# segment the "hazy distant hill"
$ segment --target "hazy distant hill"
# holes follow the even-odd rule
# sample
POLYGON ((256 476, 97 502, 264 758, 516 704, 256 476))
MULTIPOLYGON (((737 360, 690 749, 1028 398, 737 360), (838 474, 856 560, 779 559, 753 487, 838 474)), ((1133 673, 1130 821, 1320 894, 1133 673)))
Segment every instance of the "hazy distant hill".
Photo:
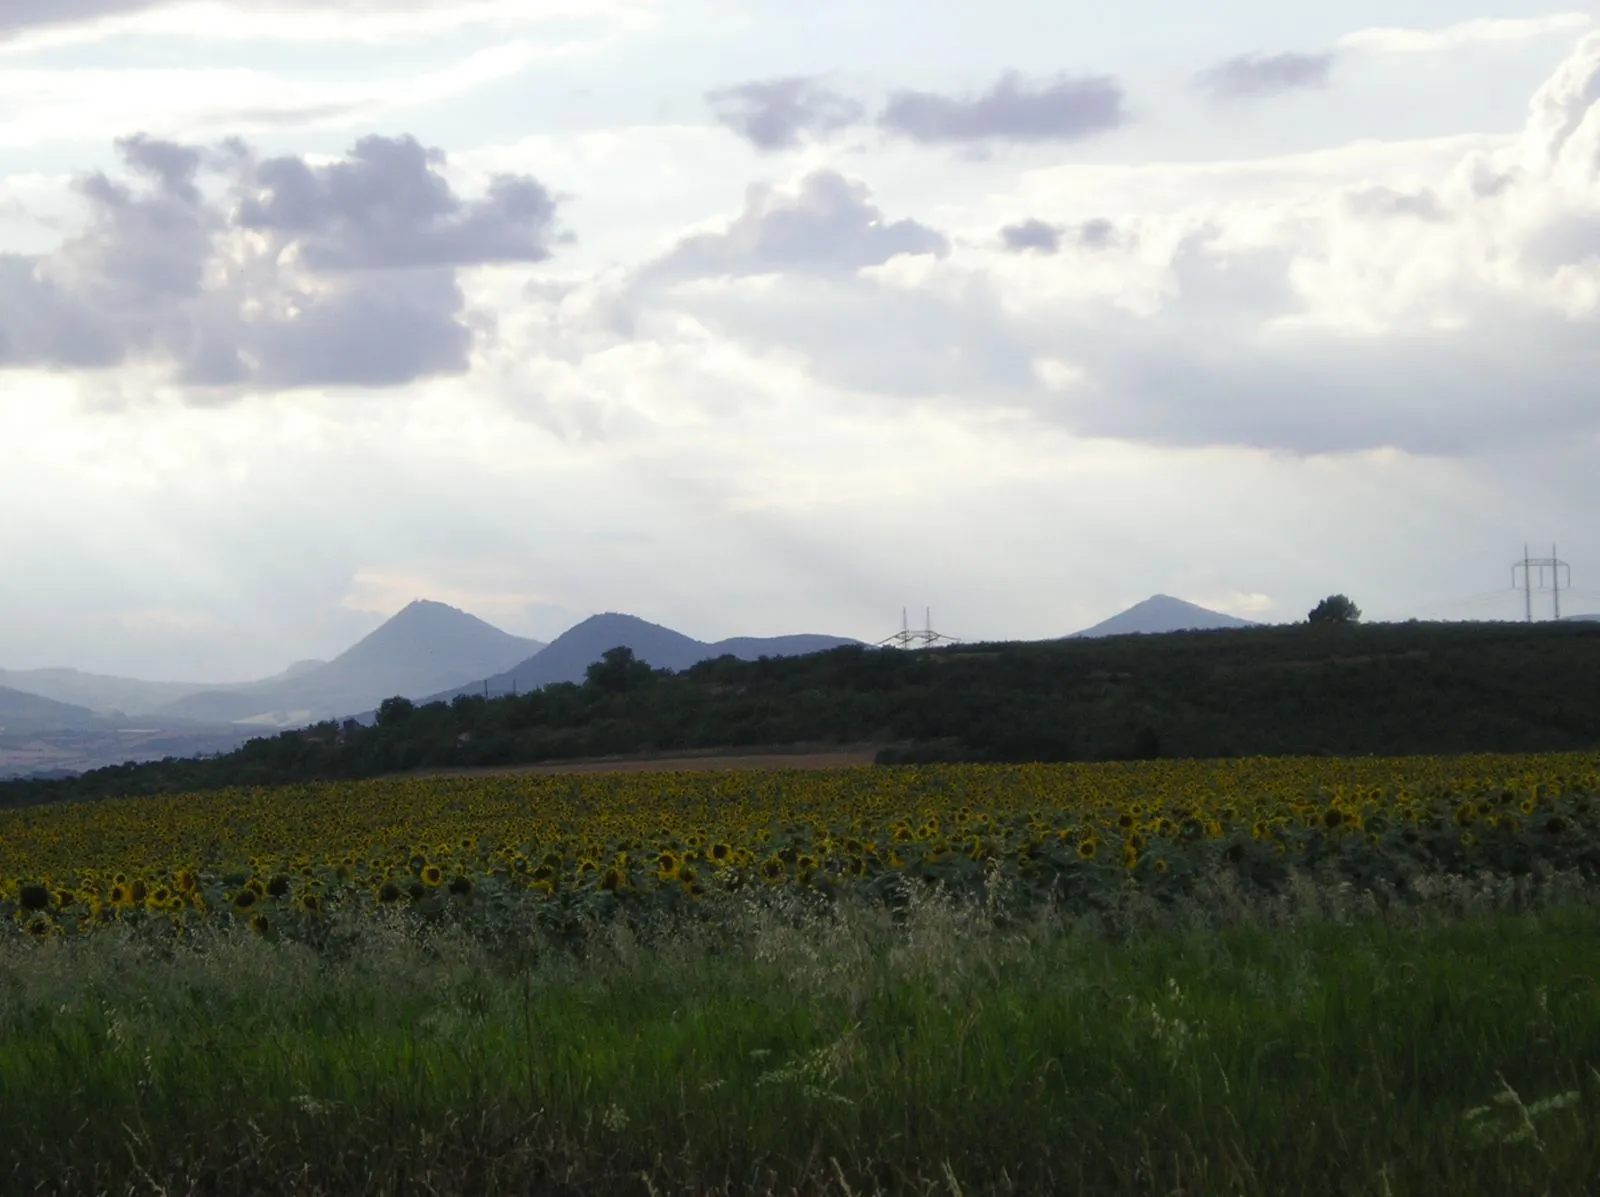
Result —
POLYGON ((1250 621, 1210 610, 1189 602, 1165 595, 1155 595, 1102 622, 1073 634, 1077 638, 1083 638, 1130 634, 1149 634, 1191 630, 1229 629, 1259 626, 1250 621))
MULTIPOLYGON (((801 634, 767 638, 739 637, 711 643, 702 642, 668 628, 626 614, 608 613, 592 616, 562 634, 537 653, 504 672, 486 679, 490 695, 529 691, 556 682, 583 682, 587 668, 611 648, 623 646, 653 667, 681 671, 701 661, 730 654, 744 661, 763 657, 798 656, 860 642, 835 636, 801 634)), ((484 682, 474 687, 460 687, 431 697, 448 699, 455 693, 483 693, 484 682)))
POLYGON ((0 687, 0 732, 10 734, 98 727, 105 722, 88 708, 59 702, 6 687, 0 687))
POLYGON ((199 683, 155 682, 89 673, 70 668, 45 668, 29 670, 0 670, 0 685, 65 704, 86 707, 98 712, 120 711, 132 715, 154 712, 185 696, 207 687, 199 683))
POLYGON ((439 602, 415 601, 347 651, 327 663, 300 663, 276 678, 244 686, 192 694, 166 706, 163 713, 194 719, 259 720, 264 723, 295 724, 368 710, 389 696, 400 695, 416 698, 502 672, 541 650, 543 642, 510 635, 474 616, 439 602))
POLYGON ((1562 617, 1563 622, 1570 621, 1600 621, 1600 613, 1591 613, 1589 614, 1575 614, 1562 617))

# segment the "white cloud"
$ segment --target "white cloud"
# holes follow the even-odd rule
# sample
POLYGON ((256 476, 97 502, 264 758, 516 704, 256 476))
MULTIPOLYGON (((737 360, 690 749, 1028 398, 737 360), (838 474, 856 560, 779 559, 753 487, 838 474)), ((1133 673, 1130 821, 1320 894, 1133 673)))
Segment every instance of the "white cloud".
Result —
POLYGON ((541 51, 529 42, 516 42, 476 52, 461 61, 427 73, 352 81, 306 81, 245 68, 9 69, 0 74, 0 148, 26 148, 61 139, 111 140, 134 129, 166 136, 192 138, 279 131, 286 126, 341 128, 366 127, 390 115, 457 97, 521 72, 540 57, 541 51))
POLYGON ((814 379, 888 405, 930 402, 976 412, 1024 413, 1082 435, 1178 445, 1236 444, 1314 454, 1398 446, 1414 453, 1461 454, 1600 431, 1591 385, 1600 363, 1600 34, 1584 40, 1536 96, 1522 137, 1383 146, 1365 144, 1279 161, 1143 167, 1063 167, 1026 176, 1016 194, 983 205, 992 223, 947 210, 961 227, 949 256, 897 257, 825 277, 785 269, 783 286, 734 287, 714 282, 668 294, 643 283, 630 297, 635 309, 687 312, 710 334, 801 356, 814 379), (1064 225, 1109 215, 1130 236, 1118 246, 1073 246, 1051 255, 1006 253, 995 229, 1030 217, 1064 225))
POLYGON ((657 0, 113 0, 99 5, 90 0, 69 11, 84 14, 72 20, 51 14, 47 5, 30 21, 0 22, 0 54, 20 54, 130 37, 200 39, 210 42, 285 42, 305 44, 347 42, 381 45, 423 40, 470 28, 499 33, 541 27, 551 30, 544 39, 553 54, 587 53, 655 25, 657 0))
POLYGON ((1383 54, 1436 53, 1472 45, 1513 43, 1556 34, 1566 34, 1592 25, 1593 17, 1583 12, 1566 12, 1531 18, 1476 19, 1434 29, 1391 27, 1376 27, 1359 30, 1339 38, 1335 45, 1341 50, 1383 54))

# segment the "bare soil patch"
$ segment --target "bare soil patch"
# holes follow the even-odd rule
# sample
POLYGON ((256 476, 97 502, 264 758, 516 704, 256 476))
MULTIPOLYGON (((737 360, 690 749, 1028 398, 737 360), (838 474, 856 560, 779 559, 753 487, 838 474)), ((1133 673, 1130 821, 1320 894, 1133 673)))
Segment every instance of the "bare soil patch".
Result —
POLYGON ((650 772, 801 769, 816 770, 839 769, 873 764, 883 745, 858 745, 814 750, 788 750, 776 748, 745 752, 656 754, 545 762, 534 764, 425 770, 411 776, 438 777, 650 772))

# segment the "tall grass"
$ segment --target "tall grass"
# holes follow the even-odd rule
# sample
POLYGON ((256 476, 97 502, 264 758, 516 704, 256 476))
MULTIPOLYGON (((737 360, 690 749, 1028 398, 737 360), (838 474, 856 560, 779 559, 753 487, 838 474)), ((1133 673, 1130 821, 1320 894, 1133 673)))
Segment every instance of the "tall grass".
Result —
POLYGON ((596 927, 576 950, 526 935, 495 941, 395 917, 361 923, 320 950, 215 929, 178 948, 127 928, 62 943, 8 943, 0 952, 0 1189, 24 1193, 819 1193, 1502 1194, 1592 1192, 1600 1164, 1600 908, 1558 880, 1535 895, 1508 882, 1437 881, 1425 906, 1397 910, 1309 880, 1277 902, 1223 894, 1180 912, 1124 907, 1089 921, 1005 903, 913 895, 902 908, 711 900, 698 917, 644 928, 596 927))

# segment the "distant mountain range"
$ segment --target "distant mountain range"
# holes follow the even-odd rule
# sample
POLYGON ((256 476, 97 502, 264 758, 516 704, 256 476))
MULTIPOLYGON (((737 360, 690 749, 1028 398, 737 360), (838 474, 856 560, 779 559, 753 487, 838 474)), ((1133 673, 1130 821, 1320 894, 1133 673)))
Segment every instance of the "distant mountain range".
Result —
POLYGON ((234 688, 208 688, 167 703, 157 713, 199 721, 259 723, 265 727, 294 726, 369 709, 386 697, 398 695, 415 698, 500 672, 544 649, 544 642, 511 635, 472 615, 440 602, 415 601, 348 650, 328 662, 301 662, 275 678, 234 688))
POLYGON ((1140 602, 1124 611, 1088 628, 1072 634, 1069 638, 1088 638, 1130 634, 1154 634, 1191 630, 1235 629, 1259 626, 1251 621, 1211 610, 1170 596, 1158 594, 1140 602))
POLYGON ((606 614, 588 618, 550 643, 513 636, 455 607, 418 600, 332 661, 300 661, 274 677, 235 686, 140 681, 63 669, 0 672, 0 728, 9 732, 113 728, 133 720, 151 727, 228 726, 265 732, 373 711, 383 699, 397 695, 424 702, 462 694, 523 692, 555 682, 582 682, 588 666, 613 647, 625 646, 654 667, 680 671, 702 660, 730 654, 743 659, 804 654, 859 642, 834 636, 798 635, 766 638, 738 637, 708 644, 630 615, 606 614))
POLYGON ((429 696, 429 700, 447 700, 458 694, 488 694, 493 696, 536 689, 556 682, 583 682, 588 666, 614 647, 626 647, 652 667, 682 671, 701 661, 730 654, 742 660, 803 655, 861 642, 828 635, 790 635, 767 638, 739 637, 708 643, 630 615, 608 612, 588 618, 552 641, 549 645, 512 668, 488 678, 474 686, 461 686, 429 696))
POLYGON ((47 730, 89 729, 105 724, 105 720, 86 707, 62 703, 47 698, 6 687, 0 687, 0 734, 8 735, 29 734, 47 730))

